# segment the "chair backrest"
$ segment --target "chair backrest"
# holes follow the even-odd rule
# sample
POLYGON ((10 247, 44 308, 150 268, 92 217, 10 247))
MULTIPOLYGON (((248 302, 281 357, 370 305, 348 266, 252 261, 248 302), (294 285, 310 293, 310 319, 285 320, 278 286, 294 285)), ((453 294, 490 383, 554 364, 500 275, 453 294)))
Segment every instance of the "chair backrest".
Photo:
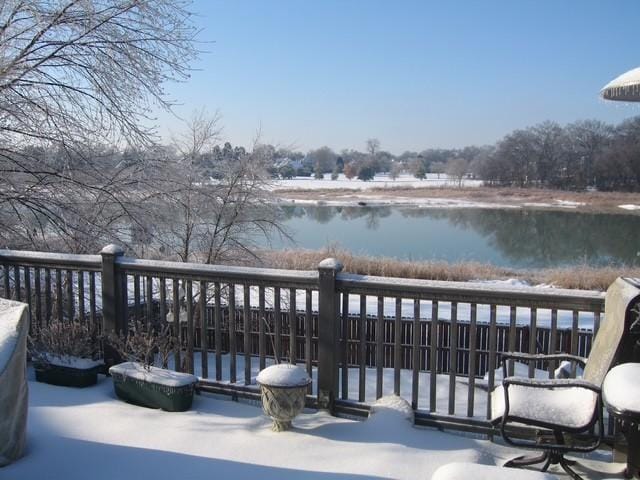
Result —
POLYGON ((605 299, 605 316, 593 343, 585 368, 583 378, 596 385, 601 386, 608 371, 613 367, 621 352, 625 337, 629 332, 631 320, 630 309, 640 297, 640 290, 635 282, 619 278, 608 288, 605 299))

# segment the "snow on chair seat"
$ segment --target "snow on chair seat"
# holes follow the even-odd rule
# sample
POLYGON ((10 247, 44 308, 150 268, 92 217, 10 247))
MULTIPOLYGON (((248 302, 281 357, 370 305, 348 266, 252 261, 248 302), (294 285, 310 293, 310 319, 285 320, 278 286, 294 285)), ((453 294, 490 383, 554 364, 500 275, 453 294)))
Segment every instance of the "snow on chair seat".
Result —
MULTIPOLYGON (((596 411, 598 395, 595 391, 584 388, 572 386, 563 386, 564 382, 557 380, 550 381, 522 379, 522 383, 530 383, 535 386, 512 383, 509 388, 509 415, 544 424, 552 424, 571 429, 582 429, 592 425, 596 411), (550 388, 539 388, 548 384, 550 388)), ((500 385, 492 393, 492 421, 496 421, 504 416, 505 402, 504 386, 500 385)))
POLYGON ((432 476, 430 480, 466 480, 471 478, 474 480, 557 480, 557 477, 551 474, 528 470, 519 470, 491 465, 477 464, 465 462, 454 462, 442 466, 437 469, 432 476))
POLYGON ((26 433, 28 389, 26 377, 26 347, 29 324, 27 315, 28 309, 27 304, 0 299, 0 468, 20 458, 23 454, 26 441, 26 433))

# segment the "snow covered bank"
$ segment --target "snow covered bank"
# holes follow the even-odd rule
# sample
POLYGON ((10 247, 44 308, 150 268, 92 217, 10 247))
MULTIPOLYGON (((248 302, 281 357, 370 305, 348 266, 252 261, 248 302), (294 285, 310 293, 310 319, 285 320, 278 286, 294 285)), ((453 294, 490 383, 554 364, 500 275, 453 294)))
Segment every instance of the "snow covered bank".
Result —
POLYGON ((338 189, 369 190, 375 188, 418 188, 452 186, 477 187, 482 185, 482 181, 476 180, 464 179, 460 185, 457 180, 448 178, 447 175, 428 174, 424 180, 417 179, 413 175, 405 174, 400 175, 395 179, 391 178, 388 174, 377 174, 371 181, 363 181, 356 178, 348 179, 341 173, 336 180, 331 180, 329 174, 325 174, 324 179, 316 179, 312 177, 296 177, 291 179, 273 180, 270 188, 275 191, 280 190, 298 189, 303 190, 328 189, 338 189))
POLYGON ((371 207, 394 206, 405 206, 419 208, 461 209, 466 208, 497 209, 518 209, 522 206, 513 204, 484 202, 450 198, 420 198, 396 196, 397 197, 368 195, 365 197, 361 197, 352 199, 342 198, 336 200, 314 199, 300 199, 288 198, 284 196, 280 197, 280 203, 284 205, 349 206, 364 206, 371 207))
POLYGON ((622 209, 627 210, 633 211, 636 210, 640 210, 640 205, 630 204, 626 204, 622 205, 617 206, 622 209))

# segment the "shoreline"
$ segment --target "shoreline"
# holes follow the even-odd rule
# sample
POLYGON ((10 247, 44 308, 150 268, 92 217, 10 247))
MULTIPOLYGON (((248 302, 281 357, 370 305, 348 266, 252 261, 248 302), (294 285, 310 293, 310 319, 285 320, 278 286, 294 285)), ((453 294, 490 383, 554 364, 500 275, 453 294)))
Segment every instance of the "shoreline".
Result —
POLYGON ((477 186, 477 187, 439 187, 376 187, 369 189, 278 188, 274 188, 273 192, 280 204, 285 205, 365 206, 397 206, 423 208, 457 208, 514 209, 568 211, 575 212, 632 215, 640 215, 640 193, 602 192, 577 192, 553 190, 506 188, 477 186))

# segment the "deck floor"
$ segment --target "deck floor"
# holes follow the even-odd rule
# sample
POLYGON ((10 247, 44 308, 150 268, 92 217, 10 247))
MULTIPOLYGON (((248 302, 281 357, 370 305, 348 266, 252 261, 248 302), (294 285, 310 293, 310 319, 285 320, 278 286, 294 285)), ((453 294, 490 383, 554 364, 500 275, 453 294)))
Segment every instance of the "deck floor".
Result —
MULTIPOLYGON (((210 395, 195 396, 192 411, 182 413, 170 413, 133 406, 116 399, 110 378, 101 377, 97 386, 83 389, 56 387, 35 382, 30 371, 28 446, 26 456, 10 466, 0 469, 0 477, 15 480, 39 478, 67 479, 153 478, 157 480, 181 478, 198 479, 222 478, 299 479, 319 478, 352 479, 368 478, 429 479, 438 467, 447 463, 461 461, 498 465, 521 453, 506 446, 465 435, 414 427, 396 411, 383 411, 364 421, 332 417, 323 412, 306 411, 294 421, 295 429, 289 432, 275 433, 270 430, 270 422, 257 404, 238 402, 210 395)), ((621 478, 624 465, 611 462, 611 453, 599 452, 583 462, 588 468, 579 470, 588 479, 621 478)))

